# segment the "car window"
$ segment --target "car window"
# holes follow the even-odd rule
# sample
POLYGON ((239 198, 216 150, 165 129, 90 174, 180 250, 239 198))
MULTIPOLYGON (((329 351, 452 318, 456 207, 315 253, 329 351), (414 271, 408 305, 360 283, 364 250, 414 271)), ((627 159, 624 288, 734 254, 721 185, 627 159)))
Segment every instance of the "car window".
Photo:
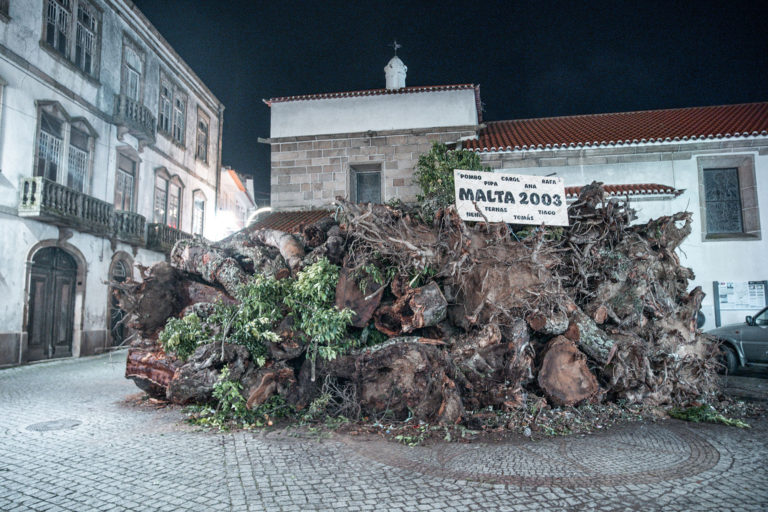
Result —
POLYGON ((762 311, 759 315, 755 317, 755 325, 762 326, 768 326, 768 309, 762 311))

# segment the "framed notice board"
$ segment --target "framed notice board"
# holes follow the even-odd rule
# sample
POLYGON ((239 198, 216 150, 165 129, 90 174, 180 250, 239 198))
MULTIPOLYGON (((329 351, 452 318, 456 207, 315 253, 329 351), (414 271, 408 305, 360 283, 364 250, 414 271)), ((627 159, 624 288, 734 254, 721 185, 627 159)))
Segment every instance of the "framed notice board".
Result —
POLYGON ((721 311, 756 311, 768 305, 768 281, 727 282, 715 281, 713 283, 716 327, 721 325, 721 311))

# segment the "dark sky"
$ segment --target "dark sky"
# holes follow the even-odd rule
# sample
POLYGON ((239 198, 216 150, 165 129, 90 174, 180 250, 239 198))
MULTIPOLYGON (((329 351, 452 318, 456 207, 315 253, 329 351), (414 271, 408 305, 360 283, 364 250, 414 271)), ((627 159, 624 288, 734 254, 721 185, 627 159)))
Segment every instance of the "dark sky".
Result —
POLYGON ((392 56, 392 39, 403 45, 398 54, 408 67, 407 85, 480 84, 485 120, 495 120, 737 103, 768 100, 768 39, 764 14, 757 1, 711 3, 638 0, 627 2, 574 1, 570 2, 518 1, 497 2, 317 0, 308 2, 237 0, 133 0, 142 11, 224 104, 223 164, 255 177, 257 193, 269 191, 269 149, 256 138, 269 136, 269 108, 260 100, 278 96, 384 87, 383 68, 392 56))

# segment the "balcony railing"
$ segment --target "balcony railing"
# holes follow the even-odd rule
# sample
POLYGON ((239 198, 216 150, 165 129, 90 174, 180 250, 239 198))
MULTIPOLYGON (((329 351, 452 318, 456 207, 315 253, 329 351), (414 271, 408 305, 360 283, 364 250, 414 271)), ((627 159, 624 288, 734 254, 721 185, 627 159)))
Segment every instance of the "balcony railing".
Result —
POLYGON ((20 189, 19 216, 33 218, 63 226, 72 227, 82 231, 100 235, 109 235, 112 221, 113 206, 103 201, 42 177, 26 177, 21 180, 20 189))
POLYGON ((115 97, 115 122, 118 126, 118 135, 120 139, 125 133, 129 133, 137 138, 141 144, 145 145, 154 143, 156 139, 156 118, 148 108, 124 94, 117 94, 115 97))
POLYGON ((134 245, 139 245, 143 246, 145 243, 145 230, 146 220, 144 216, 131 212, 118 210, 114 211, 113 222, 113 232, 116 239, 134 245))
POLYGON ((193 235, 163 224, 153 223, 147 224, 147 249, 169 253, 177 241, 183 239, 192 239, 193 235))

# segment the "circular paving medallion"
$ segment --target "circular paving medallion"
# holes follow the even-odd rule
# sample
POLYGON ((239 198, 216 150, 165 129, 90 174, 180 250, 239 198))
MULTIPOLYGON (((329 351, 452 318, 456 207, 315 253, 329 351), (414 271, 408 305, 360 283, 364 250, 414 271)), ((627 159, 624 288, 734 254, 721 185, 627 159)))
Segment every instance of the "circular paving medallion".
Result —
POLYGON ((26 427, 27 430, 40 432, 60 430, 67 430, 75 428, 81 424, 81 421, 73 419, 62 419, 56 420, 33 424, 26 427))
POLYGON ((386 465, 442 478, 479 481, 488 483, 525 486, 587 487, 653 483, 691 476, 712 468, 719 460, 720 454, 713 446, 684 426, 672 424, 663 426, 635 424, 588 436, 552 438, 537 441, 525 440, 513 440, 495 443, 440 443, 425 447, 409 447, 389 442, 346 440, 350 447, 358 454, 386 465))

